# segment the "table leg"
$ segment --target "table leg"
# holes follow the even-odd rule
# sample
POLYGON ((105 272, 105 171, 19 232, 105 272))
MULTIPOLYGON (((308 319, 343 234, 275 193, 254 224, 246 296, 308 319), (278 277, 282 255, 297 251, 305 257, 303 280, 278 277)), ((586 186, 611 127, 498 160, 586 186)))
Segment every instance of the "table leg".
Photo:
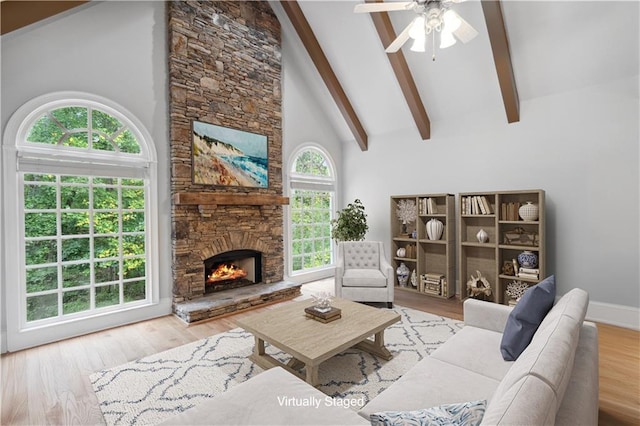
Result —
POLYGON ((393 356, 389 350, 384 346, 384 329, 374 335, 374 341, 372 342, 369 340, 365 340, 355 345, 354 347, 360 349, 378 356, 386 360, 390 360, 393 356))
POLYGON ((254 354, 256 356, 260 356, 265 354, 265 341, 256 336, 255 335, 255 339, 254 354))
POLYGON ((311 366, 307 365, 305 366, 306 372, 306 382, 312 385, 312 386, 316 386, 319 384, 319 380, 318 375, 319 366, 317 365, 311 366))

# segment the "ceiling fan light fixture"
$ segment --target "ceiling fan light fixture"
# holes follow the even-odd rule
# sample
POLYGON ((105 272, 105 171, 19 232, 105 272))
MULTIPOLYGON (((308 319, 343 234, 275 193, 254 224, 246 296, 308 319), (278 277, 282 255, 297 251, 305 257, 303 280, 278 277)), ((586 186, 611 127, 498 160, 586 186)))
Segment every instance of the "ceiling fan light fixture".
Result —
POLYGON ((457 14, 457 13, 450 9, 443 14, 444 28, 448 32, 452 33, 459 29, 462 23, 457 14))
POLYGON ((444 49, 452 46, 456 44, 456 40, 453 35, 450 31, 446 30, 446 26, 444 30, 440 33, 440 49, 444 49))
POLYGON ((415 52, 424 53, 426 50, 426 37, 423 36, 420 40, 420 38, 416 38, 413 43, 410 49, 411 51, 415 52))
POLYGON ((414 18, 409 31, 409 35, 412 39, 417 40, 421 38, 424 39, 425 37, 425 18, 422 14, 414 18))

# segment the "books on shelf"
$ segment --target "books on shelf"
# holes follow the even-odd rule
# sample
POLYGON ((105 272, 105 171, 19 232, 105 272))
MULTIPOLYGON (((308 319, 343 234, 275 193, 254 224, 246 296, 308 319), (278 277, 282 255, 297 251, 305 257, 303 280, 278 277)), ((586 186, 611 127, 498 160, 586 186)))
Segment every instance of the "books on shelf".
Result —
POLYGON ((433 198, 429 197, 427 198, 421 198, 419 204, 419 215, 424 215, 437 214, 438 212, 436 200, 433 198))
POLYGON ((404 258, 409 259, 416 259, 417 255, 417 249, 415 245, 413 244, 408 244, 404 247, 405 249, 405 254, 404 258))
POLYGON ((479 196, 468 196, 462 197, 461 202, 462 214, 469 215, 489 215, 494 213, 491 207, 491 204, 486 196, 481 195, 479 196))
POLYGON ((533 268, 519 267, 517 276, 521 278, 524 278, 539 279, 540 270, 537 268, 533 268))
POLYGON ((420 275, 420 280, 419 291, 424 293, 445 296, 443 297, 448 297, 447 291, 446 280, 445 275, 438 273, 426 273, 420 275))
POLYGON ((512 221, 519 221, 520 219, 519 214, 519 210, 521 206, 521 202, 509 202, 507 203, 501 203, 500 210, 501 210, 500 215, 501 220, 512 221))

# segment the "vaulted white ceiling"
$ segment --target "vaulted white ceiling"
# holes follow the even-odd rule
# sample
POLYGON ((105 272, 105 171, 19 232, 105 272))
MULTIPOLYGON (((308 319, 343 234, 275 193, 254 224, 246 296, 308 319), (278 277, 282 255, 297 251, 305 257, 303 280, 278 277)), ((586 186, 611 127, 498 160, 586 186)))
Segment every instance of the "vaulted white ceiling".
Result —
MULTIPOLYGON (((523 101, 639 75, 640 3, 634 1, 538 1, 502 0, 502 7, 519 99, 523 101)), ((380 135, 415 127, 411 114, 369 14, 354 14, 353 7, 360 1, 298 0, 300 6, 334 71, 369 136, 380 135)), ((418 53, 410 51, 408 42, 402 49, 434 130, 438 121, 488 111, 502 114, 507 121, 482 8, 479 0, 470 0, 453 6, 455 10, 479 32, 479 36, 467 44, 459 43, 445 50, 436 49, 436 60, 432 61, 430 52, 418 53)), ((282 24, 285 56, 290 57, 309 84, 310 94, 321 104, 343 141, 352 141, 353 137, 281 6, 276 1, 271 3, 282 24)), ((410 11, 389 12, 396 33, 400 33, 415 15, 410 11)), ((519 118, 526 121, 526 113, 519 118)))

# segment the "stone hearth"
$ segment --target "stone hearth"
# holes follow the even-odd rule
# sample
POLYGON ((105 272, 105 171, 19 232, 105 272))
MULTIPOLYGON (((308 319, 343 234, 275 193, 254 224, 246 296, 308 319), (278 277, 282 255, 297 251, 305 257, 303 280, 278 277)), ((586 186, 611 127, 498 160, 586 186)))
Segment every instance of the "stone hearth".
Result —
POLYGON ((294 298, 301 294, 300 288, 301 284, 283 281, 278 283, 255 285, 220 291, 195 299, 174 304, 174 313, 185 322, 192 323, 249 309, 258 306, 294 298))

